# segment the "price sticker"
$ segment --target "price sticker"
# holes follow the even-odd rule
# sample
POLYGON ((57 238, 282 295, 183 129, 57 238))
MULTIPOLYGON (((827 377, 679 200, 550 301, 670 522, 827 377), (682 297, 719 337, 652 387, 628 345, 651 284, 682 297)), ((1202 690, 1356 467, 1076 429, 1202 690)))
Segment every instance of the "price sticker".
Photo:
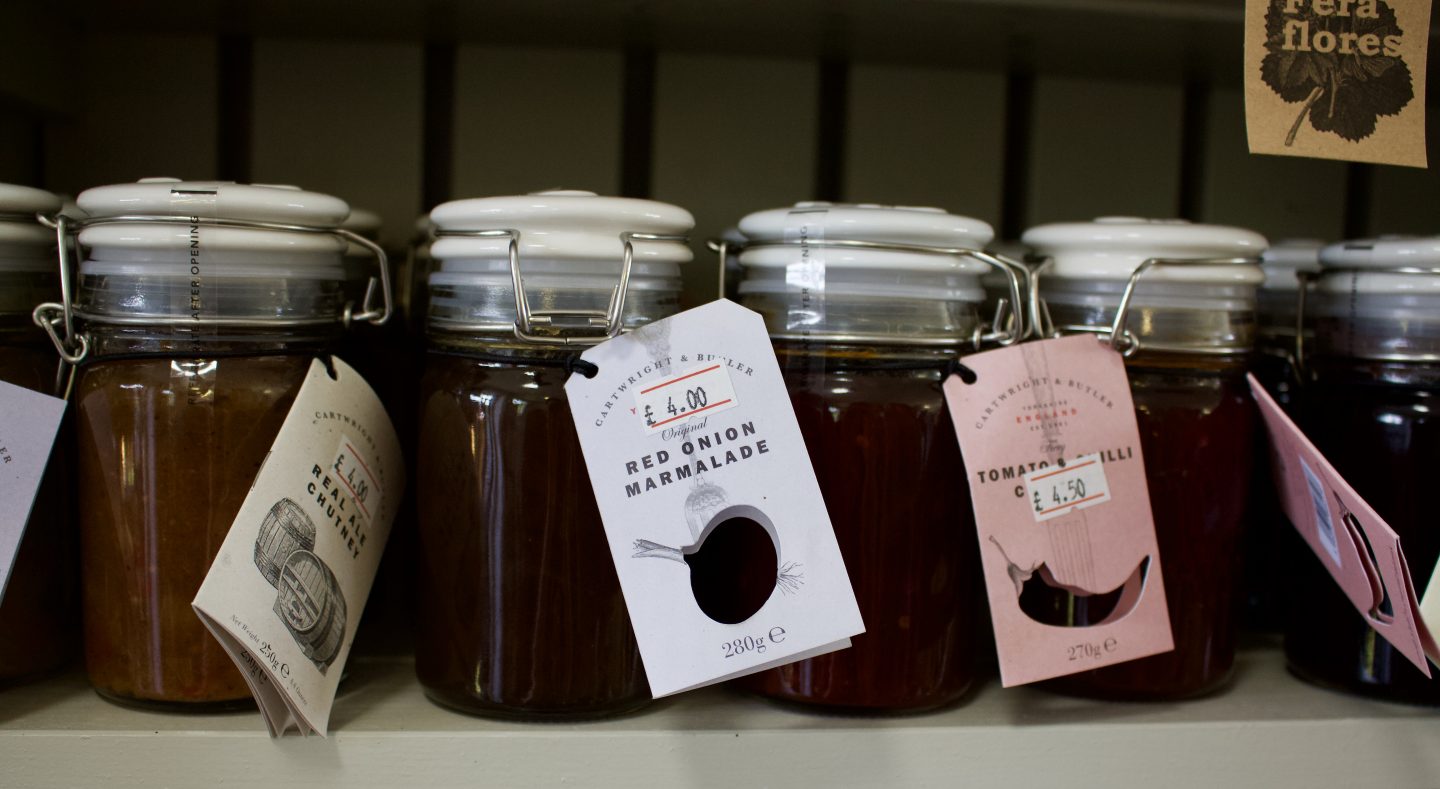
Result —
POLYGON ((1024 475, 1027 494, 1035 520, 1041 522, 1112 500, 1102 461, 1098 452, 1080 457, 1062 467, 1049 467, 1037 469, 1024 475))
POLYGON ((691 368, 663 379, 636 392, 636 413, 640 416, 647 435, 656 433, 698 415, 718 413, 736 407, 738 403, 728 371, 723 362, 715 361, 691 368))

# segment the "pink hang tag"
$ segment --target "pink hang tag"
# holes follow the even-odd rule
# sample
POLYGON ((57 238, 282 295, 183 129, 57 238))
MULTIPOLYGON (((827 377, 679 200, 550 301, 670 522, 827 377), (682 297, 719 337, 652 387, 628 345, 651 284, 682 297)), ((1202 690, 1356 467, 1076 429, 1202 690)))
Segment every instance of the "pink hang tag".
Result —
POLYGON ((1397 535, 1336 471, 1252 375, 1247 378, 1269 433, 1273 474, 1285 514, 1356 608, 1373 629, 1429 677, 1426 655, 1440 666, 1440 649, 1422 619, 1411 575, 1397 535))
POLYGON ((973 384, 952 375, 944 388, 968 474, 1003 684, 1008 687, 1088 670, 1173 650, 1173 642, 1136 418, 1122 356, 1089 334, 1021 344, 966 357, 965 364, 977 374, 973 384), (1119 596, 1112 613, 1098 624, 1073 627, 1039 621, 1021 609, 1020 594, 1037 583, 1069 594, 1119 596))

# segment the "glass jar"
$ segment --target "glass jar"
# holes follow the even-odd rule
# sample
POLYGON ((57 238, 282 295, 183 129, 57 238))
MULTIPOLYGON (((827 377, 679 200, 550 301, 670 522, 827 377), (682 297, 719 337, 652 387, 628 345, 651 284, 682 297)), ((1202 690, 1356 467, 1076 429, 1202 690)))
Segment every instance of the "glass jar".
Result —
POLYGON ((195 616, 190 606, 316 355, 333 347, 346 317, 341 256, 346 243, 334 233, 349 207, 338 198, 287 188, 146 178, 143 182, 94 188, 79 195, 78 203, 88 214, 76 238, 85 255, 79 266, 74 318, 84 344, 74 396, 78 439, 78 502, 82 550, 85 655, 90 681, 102 696, 125 704, 194 709, 250 705, 250 693, 232 661, 195 616), (301 226, 314 232, 234 226, 246 221, 301 226))
POLYGON ((650 692, 563 388, 580 350, 622 331, 675 313, 681 288, 679 264, 693 257, 681 236, 694 226, 688 211, 661 203, 567 191, 446 202, 431 213, 439 235, 431 250, 437 267, 429 278, 428 358, 421 384, 417 476, 419 577, 416 658, 417 677, 433 701, 461 711, 511 719, 574 719, 621 714, 647 704, 650 692), (627 288, 621 285, 623 264, 634 252, 627 288))
MULTIPOLYGON (((1291 410, 1298 394, 1299 380, 1295 366, 1298 296, 1303 279, 1319 271, 1318 253, 1323 243, 1313 240, 1293 239, 1276 242, 1261 255, 1265 279, 1258 293, 1256 354, 1252 358, 1251 372, 1283 409, 1291 410)), ((1244 596, 1243 625, 1256 632, 1279 632, 1283 625, 1282 582, 1286 580, 1274 570, 1293 531, 1281 506, 1272 475, 1267 441, 1263 436, 1256 441, 1257 455, 1253 464, 1244 549, 1243 592, 1244 596)))
MULTIPOLYGON (((1169 652, 1047 681, 1044 686, 1064 692, 1103 698, 1170 699, 1198 696, 1223 686, 1234 663, 1242 539, 1251 469, 1257 451, 1256 413, 1244 378, 1256 340, 1256 289, 1264 278, 1258 262, 1266 239, 1247 230, 1166 220, 1103 218, 1093 222, 1045 225, 1027 230, 1022 239, 1047 261, 1037 285, 1057 334, 1082 331, 1108 335, 1134 272, 1145 267, 1134 283, 1119 346, 1125 351, 1175 648, 1169 652)), ((1046 586, 1027 589, 1020 604, 1033 619, 1058 626, 1082 627, 1097 623, 1113 611, 1117 594, 1083 596, 1046 586)))
POLYGON ((984 602, 972 510, 961 456, 941 387, 953 361, 982 332, 977 308, 984 296, 978 279, 990 266, 974 256, 993 236, 988 224, 935 209, 806 203, 746 216, 739 225, 748 240, 739 257, 745 275, 738 289, 744 305, 764 315, 866 628, 846 649, 738 679, 740 686, 775 699, 835 710, 884 713, 915 712, 960 701, 977 679, 977 659, 989 648, 982 627, 984 602))
MULTIPOLYGON (((65 488, 67 455, 63 438, 58 437, 24 532, 8 582, 0 593, 0 686, 55 669, 73 655, 77 632, 75 543, 65 488)), ((63 386, 55 353, 45 334, 31 321, 31 310, 40 302, 56 300, 59 294, 56 234, 38 223, 36 213, 53 214, 62 207, 59 198, 42 190, 0 183, 0 381, 52 395, 62 394, 63 386)))
MULTIPOLYGON (((1344 478, 1399 536, 1418 598, 1423 597, 1440 554, 1440 535, 1423 495, 1440 458, 1440 238, 1358 240, 1327 246, 1320 254, 1322 271, 1305 313, 1315 336, 1303 359, 1306 380, 1299 406, 1301 425, 1314 444, 1344 478)), ((1440 705, 1440 682, 1426 677, 1367 624, 1313 553, 1297 536, 1290 544, 1285 650, 1291 670, 1301 677, 1321 685, 1388 700, 1440 705)))

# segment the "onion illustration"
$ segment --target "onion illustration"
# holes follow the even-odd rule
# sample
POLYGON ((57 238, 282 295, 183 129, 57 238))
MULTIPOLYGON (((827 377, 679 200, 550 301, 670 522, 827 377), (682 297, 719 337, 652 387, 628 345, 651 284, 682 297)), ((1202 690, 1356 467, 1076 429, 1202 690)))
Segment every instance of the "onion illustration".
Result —
MULTIPOLYGON (((797 592, 804 582, 799 563, 781 563, 773 528, 764 514, 749 506, 720 506, 700 528, 690 526, 696 541, 688 547, 677 548, 641 538, 634 542, 634 558, 661 558, 684 564, 689 568, 691 588, 698 606, 711 619, 724 624, 735 624, 747 620, 763 607, 777 587, 785 594, 797 592)), ((700 486, 687 500, 687 522, 692 514, 691 502, 724 503, 724 491, 714 486, 700 486)))

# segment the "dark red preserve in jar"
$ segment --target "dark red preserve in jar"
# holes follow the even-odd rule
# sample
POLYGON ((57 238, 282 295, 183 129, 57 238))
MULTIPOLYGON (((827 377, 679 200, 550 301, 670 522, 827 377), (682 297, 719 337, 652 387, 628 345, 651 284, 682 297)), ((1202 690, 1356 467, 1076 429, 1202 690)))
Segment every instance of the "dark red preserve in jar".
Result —
MULTIPOLYGON (((1440 267, 1440 238, 1355 240, 1328 246, 1320 252, 1322 269, 1305 314, 1314 332, 1302 362, 1306 379, 1299 398, 1302 428, 1324 456, 1400 537, 1418 599, 1425 595, 1440 553, 1440 532, 1425 494, 1440 463, 1440 267)), ((1440 705, 1440 681, 1427 678, 1373 629, 1355 609, 1316 556, 1297 536, 1287 544, 1289 575, 1285 647, 1290 668, 1300 677, 1322 685, 1387 700, 1440 705)), ((1382 613, 1396 591, 1386 589, 1377 607, 1382 613)))
MULTIPOLYGON (((1266 239, 1244 229, 1128 218, 1103 218, 1090 223, 1045 225, 1026 231, 1022 240, 1049 261, 1039 278, 1039 292, 1058 333, 1082 331, 1109 335, 1124 293, 1132 293, 1118 346, 1125 350, 1175 647, 1173 651, 1060 678, 1044 686, 1070 693, 1112 699, 1173 699, 1201 695, 1221 687, 1230 676, 1235 656, 1243 537, 1251 469, 1257 452, 1257 418, 1245 378, 1255 341, 1256 288, 1264 278, 1258 264, 1266 239)), ((1021 597, 1022 609, 1041 622, 1079 628, 1105 619, 1116 605, 1116 594, 1077 595, 1057 588, 1034 588, 1021 597)))
POLYGON ((849 648, 741 678, 737 684, 771 698, 834 710, 885 713, 915 712, 960 701, 976 681, 981 656, 992 647, 982 625, 984 604, 973 516, 960 452, 941 388, 950 364, 983 333, 977 307, 984 296, 978 279, 990 266, 971 255, 991 240, 992 229, 984 222, 931 209, 810 203, 748 215, 739 225, 748 240, 739 258, 745 276, 738 289, 744 305, 764 315, 866 628, 849 648))

